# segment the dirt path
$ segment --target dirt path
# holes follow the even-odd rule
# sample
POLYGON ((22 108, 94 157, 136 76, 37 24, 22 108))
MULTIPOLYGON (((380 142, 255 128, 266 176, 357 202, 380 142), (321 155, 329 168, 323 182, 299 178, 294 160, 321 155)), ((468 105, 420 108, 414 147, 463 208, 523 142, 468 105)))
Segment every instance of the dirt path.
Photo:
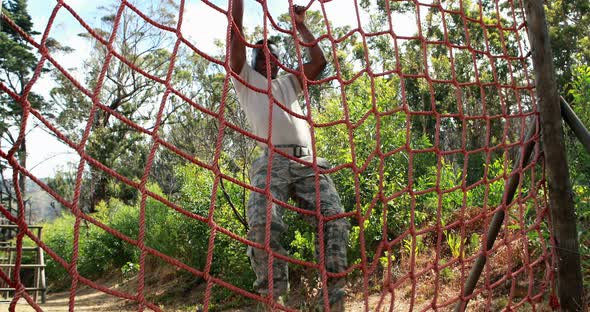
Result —
MULTIPOLYGON (((92 311, 100 311, 104 312, 113 311, 136 311, 137 309, 130 310, 123 308, 126 304, 126 300, 108 295, 104 293, 91 289, 82 289, 76 297, 75 306, 75 311, 87 312, 92 311)), ((63 292, 49 295, 45 304, 39 304, 42 310, 50 312, 67 311, 69 310, 69 292, 63 292)), ((35 311, 24 299, 20 299, 17 305, 16 312, 24 312, 35 311)), ((9 311, 9 303, 0 303, 0 311, 9 311)))
MULTIPOLYGON (((88 288, 83 288, 77 293, 75 304, 75 311, 88 312, 93 311, 110 312, 112 311, 127 312, 138 311, 137 306, 129 304, 127 300, 111 296, 96 290, 88 288)), ((69 303, 69 292, 62 292, 49 295, 46 304, 40 304, 41 310, 49 312, 68 311, 69 303)), ((357 311, 365 311, 365 304, 362 299, 348 298, 346 305, 346 311, 356 312, 357 311)), ((17 305, 16 312, 29 312, 36 311, 22 298, 17 305)), ((377 306, 380 299, 380 295, 373 295, 369 297, 368 303, 371 312, 377 312, 377 310, 372 310, 377 306)), ((405 304, 396 302, 396 305, 393 310, 396 311, 409 311, 409 307, 405 304)), ((389 311, 389 304, 387 304, 391 299, 388 294, 383 301, 384 303, 378 311, 389 311)), ((248 312, 252 311, 253 307, 224 310, 227 312, 248 312)), ((165 308, 164 311, 195 311, 195 307, 190 307, 180 310, 165 308)), ((0 311, 9 311, 9 303, 0 303, 0 311)), ((152 311, 149 308, 144 311, 152 311)))
MULTIPOLYGON (((107 294, 82 284, 77 291, 75 299, 75 311, 87 312, 94 311, 108 312, 115 311, 137 311, 137 307, 129 306, 129 301, 124 299, 107 294)), ((43 311, 56 312, 69 311, 70 294, 69 289, 60 292, 48 293, 46 303, 40 304, 40 295, 38 303, 43 311)), ((99 280, 98 284, 114 290, 123 291, 129 293, 131 287, 135 287, 135 283, 119 283, 120 279, 115 277, 99 280)), ((35 311, 28 303, 25 299, 20 299, 17 305, 16 312, 24 312, 35 311)), ((0 311, 9 311, 9 303, 0 303, 0 311)))
MULTIPOLYGON (((131 312, 138 311, 137 305, 127 300, 112 296, 84 285, 78 288, 75 301, 75 312, 82 312, 98 311, 103 312, 131 312)), ((423 298, 417 301, 415 305, 411 306, 409 297, 406 296, 411 289, 396 289, 395 306, 390 310, 395 312, 408 311, 429 311, 430 302, 431 298, 423 298)), ((40 304, 42 311, 53 312, 64 312, 69 311, 69 290, 61 292, 48 294, 46 304, 40 304)), ((160 308, 166 312, 185 312, 192 311, 202 312, 202 307, 191 303, 202 294, 202 289, 195 289, 195 291, 183 297, 175 297, 172 302, 185 307, 177 309, 169 306, 160 308)), ((370 312, 382 312, 389 311, 392 300, 390 292, 383 295, 383 299, 379 293, 373 293, 368 296, 368 307, 370 312)), ((350 290, 346 300, 346 312, 358 312, 367 311, 362 290, 350 290)), ((133 293, 137 286, 133 280, 121 284, 118 279, 102 280, 101 285, 112 289, 129 293, 133 293)), ((287 300, 287 306, 295 310, 307 305, 302 302, 297 302, 305 299, 293 297, 287 300)), ((25 312, 36 311, 22 298, 17 305, 15 312, 25 312)), ((470 311, 478 311, 485 310, 482 298, 470 301, 470 311)), ((250 306, 221 310, 225 312, 250 312, 256 309, 252 300, 250 306)), ((146 294, 154 294, 165 289, 166 285, 162 283, 146 290, 146 294)), ((437 295, 439 304, 448 299, 443 291, 437 295)), ((9 311, 9 303, 0 303, 0 311, 9 311)), ((537 311, 551 311, 545 305, 537 306, 537 311)), ((452 306, 437 309, 443 311, 452 311, 452 306)), ((501 306, 491 306, 491 311, 500 310, 501 306)), ((517 311, 530 311, 525 308, 517 311)), ((301 312, 309 312, 309 309, 305 309, 301 312)), ((143 311, 152 311, 150 308, 143 311)))

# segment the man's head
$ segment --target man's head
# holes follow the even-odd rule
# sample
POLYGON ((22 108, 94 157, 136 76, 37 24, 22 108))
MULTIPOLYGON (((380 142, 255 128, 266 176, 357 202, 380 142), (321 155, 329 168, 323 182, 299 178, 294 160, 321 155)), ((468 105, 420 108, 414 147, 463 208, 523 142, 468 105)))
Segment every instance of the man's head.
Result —
MULTIPOLYGON (((252 52, 251 66, 254 70, 258 72, 264 76, 266 76, 267 72, 266 65, 266 57, 264 51, 262 47, 258 48, 254 48, 252 52)), ((276 44, 272 40, 267 40, 267 45, 270 52, 277 59, 279 59, 279 50, 276 44)), ((277 62, 272 58, 270 58, 270 66, 271 78, 276 78, 278 73, 279 68, 277 62)), ((255 45, 264 45, 264 40, 259 40, 255 45)))

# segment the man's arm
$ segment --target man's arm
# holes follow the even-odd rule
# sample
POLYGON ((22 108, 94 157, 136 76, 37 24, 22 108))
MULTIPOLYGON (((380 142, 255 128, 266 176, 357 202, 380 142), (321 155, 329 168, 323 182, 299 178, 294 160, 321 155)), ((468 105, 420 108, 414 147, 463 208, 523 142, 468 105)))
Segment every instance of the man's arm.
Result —
POLYGON ((246 56, 245 45, 240 36, 241 34, 243 37, 243 29, 242 25, 243 13, 243 0, 232 0, 232 14, 233 20, 235 25, 232 25, 231 40, 230 50, 231 50, 230 66, 233 71, 239 74, 243 67, 246 60, 246 56))
MULTIPOLYGON (((327 64, 324 54, 318 43, 309 48, 309 52, 311 61, 303 65, 304 73, 307 79, 311 80, 315 80, 323 70, 327 64)), ((296 5, 294 7, 294 14, 296 27, 304 42, 308 43, 314 41, 315 37, 305 24, 305 7, 296 5)), ((303 79, 301 76, 297 76, 302 86, 303 86, 303 79)))

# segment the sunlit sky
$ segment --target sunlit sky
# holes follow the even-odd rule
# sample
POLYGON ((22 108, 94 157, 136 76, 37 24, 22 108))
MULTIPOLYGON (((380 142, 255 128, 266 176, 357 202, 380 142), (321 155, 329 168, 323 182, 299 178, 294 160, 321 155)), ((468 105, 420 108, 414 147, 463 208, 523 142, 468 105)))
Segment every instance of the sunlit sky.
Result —
MULTIPOLYGON (((40 127, 35 127, 38 122, 34 117, 28 122, 30 131, 27 136, 28 160, 27 166, 35 176, 42 177, 52 176, 60 167, 65 168, 68 162, 77 164, 79 160, 78 154, 73 150, 59 141, 40 127)), ((187 0, 184 9, 182 32, 196 47, 208 53, 214 53, 217 49, 214 44, 215 39, 224 39, 227 31, 227 19, 225 15, 213 9, 201 1, 193 0, 187 0)), ((83 60, 87 59, 91 52, 89 42, 77 35, 86 31, 74 17, 65 9, 61 7, 50 29, 49 36, 76 50, 66 55, 54 55, 64 68, 80 68, 83 60)), ((334 0, 323 4, 327 16, 334 26, 350 25, 354 28, 358 27, 357 16, 358 11, 361 23, 368 17, 356 9, 354 0, 334 0)), ((114 3, 119 4, 118 0, 66 0, 65 2, 74 9, 86 23, 93 27, 101 26, 101 18, 104 12, 96 9, 101 6, 108 6, 114 3)), ((51 15, 57 3, 53 0, 29 0, 28 9, 33 21, 35 30, 41 33, 45 32, 51 15)), ((244 26, 251 30, 257 25, 262 25, 264 16, 260 4, 254 0, 245 0, 244 26)), ((33 90, 48 99, 50 90, 54 85, 49 74, 45 74, 39 79, 34 86, 33 90)), ((393 27, 398 34, 410 35, 417 28, 411 19, 401 17, 396 20, 397 24, 393 27)), ((268 1, 270 14, 275 18, 288 11, 289 0, 282 1, 268 1)), ((228 0, 213 0, 212 3, 224 9, 227 8, 228 0)), ((314 0, 310 10, 322 10, 321 4, 314 0)), ((308 5, 309 1, 293 0, 293 4, 308 5)), ((130 1, 144 6, 148 1, 130 1)), ((79 71, 77 78, 82 80, 82 76, 79 71)))

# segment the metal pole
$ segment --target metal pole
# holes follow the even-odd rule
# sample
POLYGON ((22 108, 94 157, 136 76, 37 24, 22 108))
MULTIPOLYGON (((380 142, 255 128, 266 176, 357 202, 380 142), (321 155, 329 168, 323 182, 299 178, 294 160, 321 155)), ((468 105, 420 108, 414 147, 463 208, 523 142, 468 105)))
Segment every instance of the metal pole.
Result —
POLYGON ((560 97, 561 101, 561 111, 563 118, 572 130, 581 143, 590 155, 590 133, 563 97, 560 97))
MULTIPOLYGON (((472 294, 476 286, 485 264, 487 260, 487 253, 493 246, 503 223, 505 215, 504 208, 495 213, 489 226, 486 240, 485 249, 477 259, 471 270, 465 285, 462 298, 455 307, 455 312, 465 311, 468 303, 469 299, 465 298, 472 294)), ((522 153, 518 157, 513 166, 512 173, 513 173, 509 179, 505 184, 502 202, 502 207, 507 207, 512 201, 517 188, 519 184, 521 175, 516 173, 520 169, 526 166, 535 144, 531 139, 536 132, 536 123, 534 123, 528 131, 524 142, 529 142, 524 145, 522 153)))
POLYGON ((557 268, 557 289, 561 307, 565 311, 582 311, 582 297, 583 289, 578 240, 572 190, 570 181, 565 149, 560 108, 560 102, 552 59, 553 59, 542 0, 526 0, 525 5, 526 17, 535 75, 536 93, 539 104, 542 140, 547 176, 550 211, 557 268))

